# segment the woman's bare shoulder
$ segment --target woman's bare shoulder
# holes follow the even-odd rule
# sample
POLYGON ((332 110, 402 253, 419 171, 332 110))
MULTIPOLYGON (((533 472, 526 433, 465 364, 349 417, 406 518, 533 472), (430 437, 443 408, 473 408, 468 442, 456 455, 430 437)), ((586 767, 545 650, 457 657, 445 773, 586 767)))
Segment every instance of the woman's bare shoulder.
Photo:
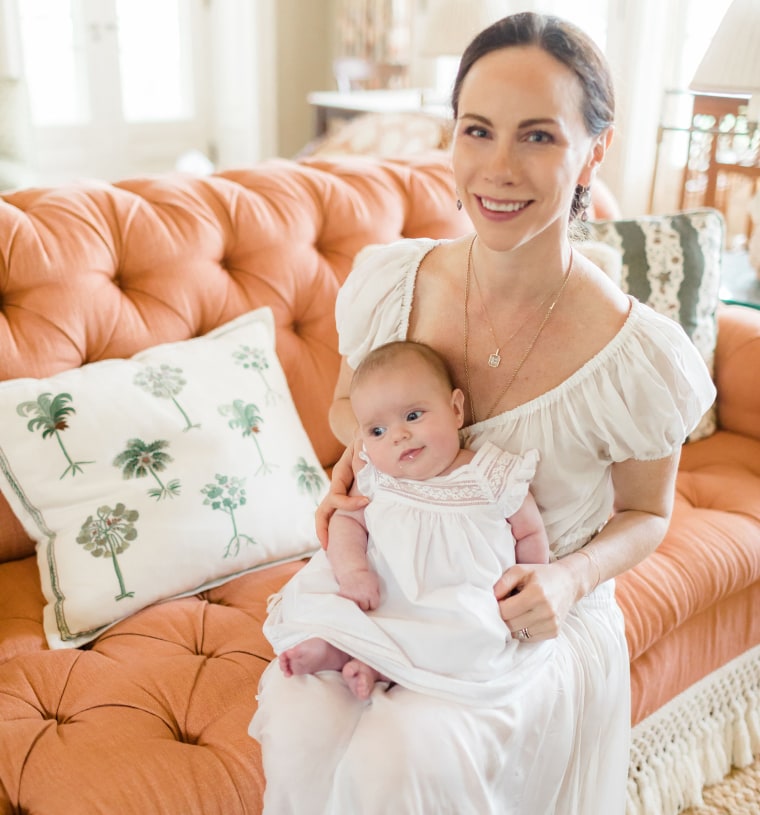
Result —
POLYGON ((554 337, 556 363, 566 375, 579 368, 611 342, 623 327, 629 316, 631 305, 629 297, 608 277, 592 263, 584 258, 577 261, 573 269, 574 285, 568 287, 562 310, 557 315, 554 337))

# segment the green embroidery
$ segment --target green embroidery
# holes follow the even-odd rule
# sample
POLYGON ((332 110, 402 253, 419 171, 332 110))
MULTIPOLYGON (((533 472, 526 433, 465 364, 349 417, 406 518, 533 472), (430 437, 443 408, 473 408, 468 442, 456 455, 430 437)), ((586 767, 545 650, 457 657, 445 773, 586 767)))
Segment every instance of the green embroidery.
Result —
POLYGON ((55 437, 67 461, 68 465, 59 478, 64 478, 70 471, 73 477, 77 472, 83 472, 81 465, 95 463, 91 461, 73 461, 64 445, 60 434, 69 427, 67 417, 76 413, 75 409, 67 403, 71 402, 71 395, 67 393, 60 393, 54 396, 48 392, 37 397, 36 401, 27 401, 17 405, 17 413, 22 417, 26 418, 33 413, 37 414, 27 423, 27 427, 30 432, 42 429, 42 438, 55 437))
POLYGON ((97 517, 90 515, 83 524, 76 541, 95 557, 111 558, 121 592, 114 597, 117 601, 134 596, 134 592, 127 592, 117 556, 123 553, 128 547, 130 542, 136 539, 137 533, 134 524, 140 516, 137 510, 128 510, 123 503, 117 503, 116 507, 102 506, 97 510, 97 517))
POLYGON ((238 399, 229 405, 223 405, 218 408, 221 415, 233 417, 228 421, 228 426, 233 429, 241 428, 243 437, 248 437, 252 438, 256 446, 261 464, 256 471, 256 475, 262 472, 266 474, 270 473, 275 465, 271 465, 266 462, 256 436, 260 431, 263 420, 256 405, 252 403, 245 404, 243 400, 238 399))
POLYGON ((311 496, 317 505, 320 490, 324 482, 322 475, 322 471, 317 467, 309 465, 304 457, 299 457, 296 465, 293 469, 293 475, 295 475, 297 480, 297 487, 300 492, 311 496))
POLYGON ((193 424, 185 411, 175 397, 180 393, 186 382, 182 375, 183 371, 180 367, 174 368, 166 364, 161 364, 158 368, 147 366, 135 375, 133 383, 157 398, 163 398, 170 399, 179 411, 186 422, 183 432, 200 427, 200 424, 193 424))
POLYGON ((245 478, 240 478, 215 474, 216 483, 208 483, 200 491, 205 497, 203 504, 209 506, 214 510, 220 510, 228 514, 232 523, 233 535, 226 547, 223 557, 234 557, 239 553, 241 542, 248 544, 257 544, 253 537, 238 532, 235 514, 235 510, 246 503, 246 492, 244 488, 245 478))
POLYGON ((148 495, 158 500, 168 497, 173 497, 180 494, 181 484, 180 479, 174 479, 165 484, 159 479, 157 473, 166 469, 167 464, 174 459, 162 449, 169 445, 166 440, 157 440, 148 444, 138 438, 128 439, 126 449, 117 455, 112 462, 115 467, 122 468, 124 478, 141 478, 151 474, 158 484, 158 488, 154 487, 148 490, 148 495))
POLYGON ((269 368, 269 362, 264 349, 258 348, 252 348, 247 345, 241 345, 232 355, 237 364, 241 365, 244 369, 257 371, 266 389, 265 394, 265 400, 267 404, 275 403, 283 399, 283 396, 273 389, 263 373, 269 368))

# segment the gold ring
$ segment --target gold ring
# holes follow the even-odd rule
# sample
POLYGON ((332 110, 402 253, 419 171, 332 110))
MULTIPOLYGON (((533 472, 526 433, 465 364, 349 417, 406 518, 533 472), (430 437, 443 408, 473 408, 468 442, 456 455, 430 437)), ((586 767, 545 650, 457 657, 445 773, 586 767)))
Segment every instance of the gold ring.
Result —
POLYGON ((519 637, 522 639, 526 639, 526 640, 531 638, 531 635, 526 627, 519 630, 519 637))

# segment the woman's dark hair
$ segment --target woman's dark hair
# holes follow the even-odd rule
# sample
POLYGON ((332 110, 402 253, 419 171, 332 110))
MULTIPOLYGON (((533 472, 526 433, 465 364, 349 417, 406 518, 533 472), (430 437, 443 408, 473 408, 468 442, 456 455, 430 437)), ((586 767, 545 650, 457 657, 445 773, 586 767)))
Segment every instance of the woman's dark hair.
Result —
MULTIPOLYGON (((589 135, 597 136, 613 123, 615 104, 613 85, 609 68, 605 58, 593 42, 582 30, 565 20, 552 16, 525 12, 508 16, 494 23, 475 36, 463 53, 452 91, 452 106, 455 120, 458 115, 459 99, 463 82, 473 65, 480 59, 493 51, 516 46, 537 46, 571 70, 578 77, 583 93, 582 115, 589 135)), ((571 220, 581 209, 579 198, 583 190, 577 187, 571 211, 571 220)))

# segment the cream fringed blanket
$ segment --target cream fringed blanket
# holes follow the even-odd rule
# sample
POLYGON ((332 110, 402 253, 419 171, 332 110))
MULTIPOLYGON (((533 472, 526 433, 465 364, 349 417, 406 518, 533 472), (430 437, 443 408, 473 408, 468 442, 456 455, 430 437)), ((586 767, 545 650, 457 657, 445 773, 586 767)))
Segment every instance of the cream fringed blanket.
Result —
POLYGON ((757 646, 706 677, 676 697, 633 729, 628 786, 627 815, 676 815, 686 807, 702 803, 702 787, 719 782, 732 768, 748 766, 760 752, 760 646, 757 646))

